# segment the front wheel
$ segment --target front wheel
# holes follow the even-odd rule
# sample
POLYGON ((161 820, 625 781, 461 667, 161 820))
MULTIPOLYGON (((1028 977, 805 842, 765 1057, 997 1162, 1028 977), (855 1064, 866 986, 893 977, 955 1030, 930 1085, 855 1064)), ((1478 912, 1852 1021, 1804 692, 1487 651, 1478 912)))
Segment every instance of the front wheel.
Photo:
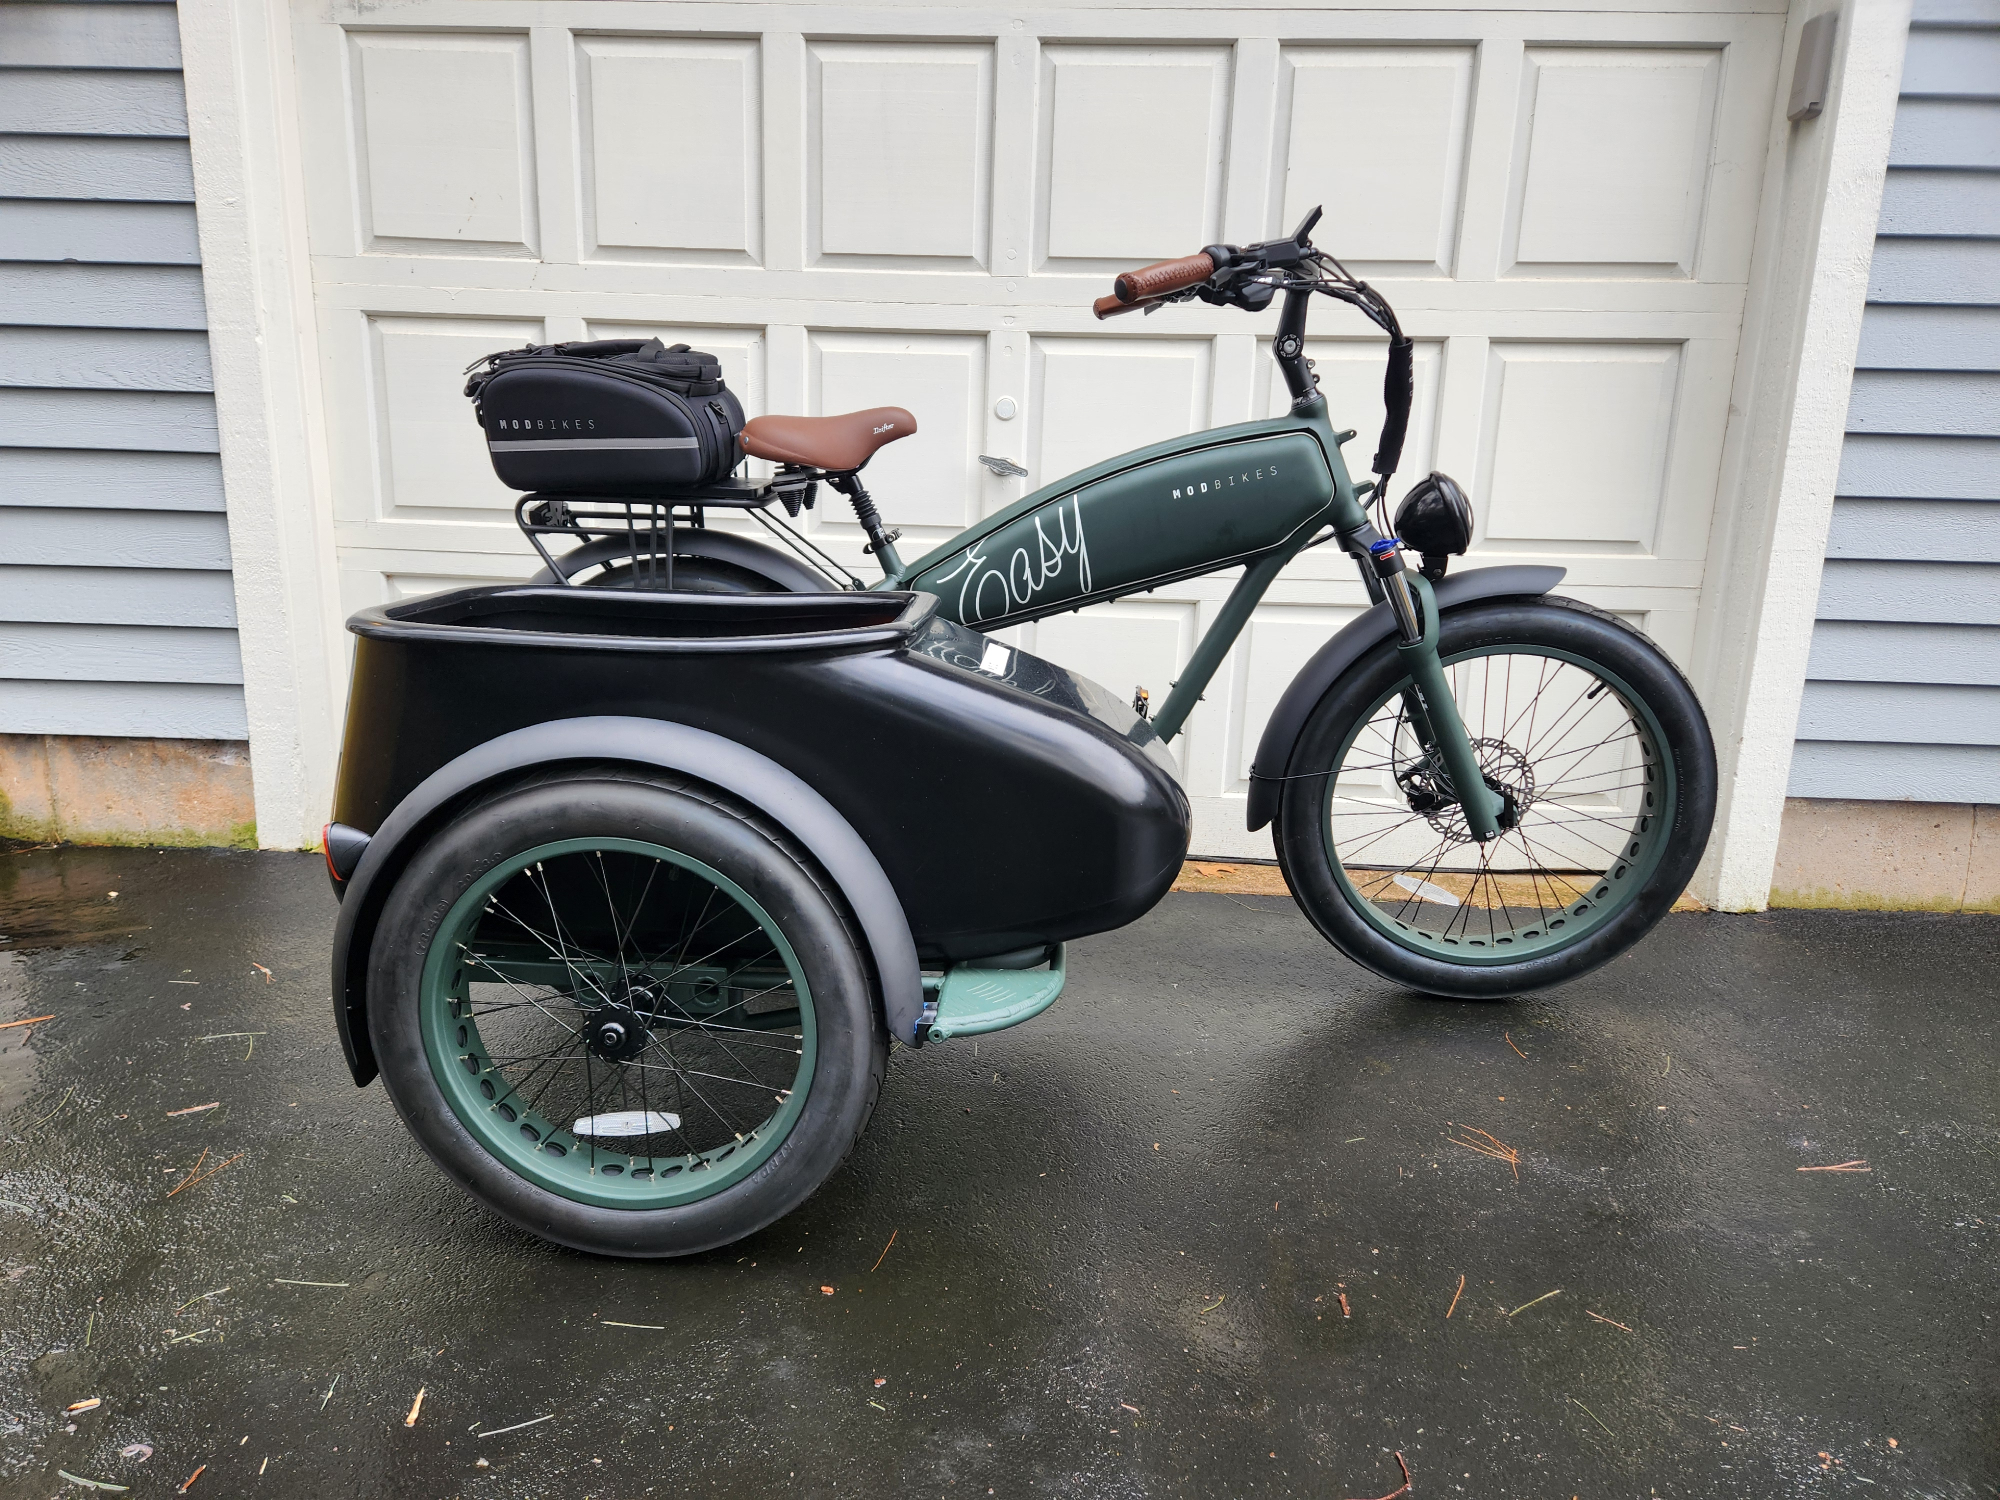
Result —
POLYGON ((1506 805, 1501 835, 1482 845, 1471 836, 1441 759, 1417 734, 1411 682, 1392 641, 1382 644, 1335 683, 1308 718, 1291 757, 1274 832, 1279 862, 1294 896, 1315 925, 1339 950, 1382 976, 1431 992, 1470 998, 1506 997, 1574 979, 1628 950, 1668 911, 1695 871, 1713 821, 1717 776, 1708 722, 1685 676, 1646 637, 1605 612, 1552 596, 1476 604, 1445 615, 1438 648, 1447 680, 1487 781, 1506 805))

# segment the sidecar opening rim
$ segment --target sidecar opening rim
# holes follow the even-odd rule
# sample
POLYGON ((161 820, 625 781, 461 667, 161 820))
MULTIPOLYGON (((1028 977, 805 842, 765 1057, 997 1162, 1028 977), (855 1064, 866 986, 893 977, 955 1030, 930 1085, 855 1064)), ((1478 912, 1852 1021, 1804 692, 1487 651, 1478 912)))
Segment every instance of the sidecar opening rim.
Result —
MULTIPOLYGON (((1360 735, 1390 701, 1412 685, 1408 676, 1399 677, 1347 730, 1333 759, 1334 773, 1323 777, 1318 822, 1335 882, 1348 906, 1385 938, 1412 954, 1462 967, 1497 967, 1550 957, 1577 946, 1610 923, 1637 901, 1668 850, 1678 808, 1677 768, 1670 744, 1655 713, 1625 680, 1602 663, 1550 644, 1513 642, 1443 656, 1441 662, 1448 674, 1453 666, 1479 658, 1503 655, 1548 657, 1596 677, 1615 694, 1638 730, 1645 782, 1633 826, 1605 869, 1557 906, 1503 930, 1490 925, 1482 930, 1437 934, 1385 912, 1357 886, 1336 844, 1333 819, 1339 773, 1360 735)), ((1513 835, 1505 835, 1494 843, 1523 842, 1513 835)))
POLYGON ((430 945, 419 984, 419 1027, 430 1072, 458 1120, 496 1162, 538 1187, 575 1202, 636 1212, 675 1207, 714 1197, 758 1171, 780 1149, 803 1112, 814 1074, 818 1042, 815 1011, 805 973, 789 940, 764 908, 729 877, 687 854, 642 840, 596 837, 555 841, 509 856, 482 875, 454 904, 430 945), (631 1157, 577 1136, 569 1125, 530 1110, 488 1051, 471 1009, 463 940, 475 928, 489 897, 517 875, 551 859, 593 851, 639 854, 673 865, 706 881, 755 920, 783 962, 798 1003, 796 1071, 778 1107, 734 1140, 678 1156, 631 1157))

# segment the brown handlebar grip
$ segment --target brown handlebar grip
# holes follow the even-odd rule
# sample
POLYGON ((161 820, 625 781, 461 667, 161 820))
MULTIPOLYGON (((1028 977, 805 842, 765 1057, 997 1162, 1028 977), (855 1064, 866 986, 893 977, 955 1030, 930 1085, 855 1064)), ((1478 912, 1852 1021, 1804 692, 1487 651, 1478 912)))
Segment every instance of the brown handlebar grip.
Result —
POLYGON ((1119 314, 1139 311, 1152 304, 1148 302, 1123 302, 1114 294, 1097 299, 1093 304, 1093 310, 1097 318, 1101 320, 1119 314))
POLYGON ((1119 301, 1129 304, 1179 291, 1205 281, 1215 272, 1214 260, 1204 252, 1187 257, 1158 263, 1118 276, 1114 283, 1114 291, 1119 301))

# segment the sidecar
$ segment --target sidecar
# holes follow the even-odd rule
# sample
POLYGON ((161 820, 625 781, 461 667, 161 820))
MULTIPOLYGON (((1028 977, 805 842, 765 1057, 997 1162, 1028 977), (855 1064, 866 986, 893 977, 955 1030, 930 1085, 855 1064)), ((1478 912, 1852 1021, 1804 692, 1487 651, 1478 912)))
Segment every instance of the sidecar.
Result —
POLYGON ((449 1175, 518 1224, 575 1247, 636 1256, 684 1253, 733 1239, 789 1210, 832 1171, 867 1121, 891 1042, 912 1048, 1020 1023, 1052 1004, 1064 984, 1066 940, 1130 923, 1165 894, 1186 854, 1190 810, 1163 747, 1131 709, 1091 682, 941 618, 934 597, 918 593, 703 595, 520 586, 465 589, 368 610, 349 622, 359 638, 326 863, 341 901, 332 960, 336 1024, 357 1085, 381 1074, 406 1122, 449 1175))

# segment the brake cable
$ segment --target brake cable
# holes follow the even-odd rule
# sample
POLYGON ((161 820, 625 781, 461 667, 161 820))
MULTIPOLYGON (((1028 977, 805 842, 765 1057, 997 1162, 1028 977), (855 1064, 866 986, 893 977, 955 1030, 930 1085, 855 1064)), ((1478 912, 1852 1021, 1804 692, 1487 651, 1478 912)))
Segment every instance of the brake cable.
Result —
POLYGON ((1413 347, 1388 301, 1373 287, 1353 275, 1335 256, 1315 248, 1309 258, 1321 274, 1311 283, 1313 289, 1357 308, 1389 336, 1388 364, 1384 376, 1385 422, 1371 466, 1376 478, 1373 500, 1379 530, 1385 538, 1394 536, 1387 503, 1391 479, 1399 464, 1413 402, 1413 347))

